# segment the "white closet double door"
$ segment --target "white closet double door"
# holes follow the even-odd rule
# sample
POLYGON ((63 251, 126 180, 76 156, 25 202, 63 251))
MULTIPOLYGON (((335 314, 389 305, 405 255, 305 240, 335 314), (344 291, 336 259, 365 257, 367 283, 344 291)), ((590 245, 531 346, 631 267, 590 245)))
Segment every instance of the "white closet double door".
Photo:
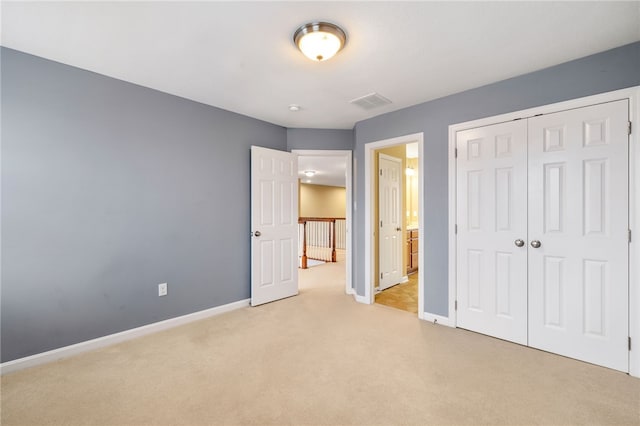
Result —
POLYGON ((628 371, 628 132, 629 108, 627 99, 457 132, 457 326, 622 371, 628 371))

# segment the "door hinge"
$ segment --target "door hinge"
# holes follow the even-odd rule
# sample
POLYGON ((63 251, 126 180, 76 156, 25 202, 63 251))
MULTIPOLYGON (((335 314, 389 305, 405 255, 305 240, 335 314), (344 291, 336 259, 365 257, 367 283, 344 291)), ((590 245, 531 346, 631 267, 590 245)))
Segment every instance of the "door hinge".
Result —
POLYGON ((380 279, 383 279, 383 273, 380 273, 380 279))
POLYGON ((384 222, 380 221, 380 227, 383 227, 383 223, 384 222))
POLYGON ((631 243, 632 241, 632 232, 630 228, 628 231, 628 242, 631 243))
POLYGON ((383 174, 383 172, 381 168, 379 171, 379 175, 382 176, 383 174))
POLYGON ((454 308, 457 312, 458 308, 458 304, 457 299, 454 303, 454 308))
POLYGON ((628 123, 628 134, 631 135, 632 133, 632 123, 630 120, 628 123))
POLYGON ((457 158, 458 156, 458 149, 456 148, 454 148, 454 158, 457 158))
POLYGON ((459 233, 458 232, 458 229, 457 224, 453 225, 455 226, 455 234, 459 233))
POLYGON ((631 344, 631 338, 629 335, 628 340, 628 349, 630 352, 632 347, 631 344))

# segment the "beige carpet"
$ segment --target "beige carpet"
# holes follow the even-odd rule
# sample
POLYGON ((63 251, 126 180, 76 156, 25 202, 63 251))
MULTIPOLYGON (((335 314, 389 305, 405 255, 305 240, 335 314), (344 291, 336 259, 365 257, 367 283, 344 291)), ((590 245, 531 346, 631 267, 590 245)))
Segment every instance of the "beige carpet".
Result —
POLYGON ((2 377, 2 425, 105 425, 324 424, 331 425, 458 424, 610 424, 627 425, 640 424, 640 381, 621 373, 468 332, 420 321, 414 314, 379 305, 363 306, 344 294, 344 265, 326 264, 301 272, 301 295, 257 308, 244 309, 68 359, 2 377))

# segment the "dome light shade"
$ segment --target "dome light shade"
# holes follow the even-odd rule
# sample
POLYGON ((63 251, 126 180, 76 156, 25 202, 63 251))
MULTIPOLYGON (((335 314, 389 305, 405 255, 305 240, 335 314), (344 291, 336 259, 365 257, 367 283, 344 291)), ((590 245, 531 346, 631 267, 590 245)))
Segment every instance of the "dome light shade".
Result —
POLYGON ((346 33, 337 25, 325 22, 313 22, 303 25, 297 29, 293 37, 294 42, 306 57, 312 60, 320 62, 329 59, 342 49, 346 43, 346 33))

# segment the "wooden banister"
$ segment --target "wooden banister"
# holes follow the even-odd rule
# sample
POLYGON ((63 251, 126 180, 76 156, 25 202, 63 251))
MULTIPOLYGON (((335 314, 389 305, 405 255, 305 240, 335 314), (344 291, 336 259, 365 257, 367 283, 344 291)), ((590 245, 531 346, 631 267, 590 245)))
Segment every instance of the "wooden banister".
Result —
MULTIPOLYGON (((302 239, 303 243, 301 261, 301 269, 307 269, 308 260, 307 247, 308 242, 307 239, 307 222, 318 222, 329 223, 329 230, 327 244, 326 248, 331 248, 330 262, 337 262, 336 241, 336 221, 340 220, 344 221, 346 218, 331 218, 309 217, 298 217, 298 223, 303 225, 303 237, 302 239)), ((329 260, 325 258, 317 260, 329 260)), ((323 243, 320 247, 325 247, 323 243)))

